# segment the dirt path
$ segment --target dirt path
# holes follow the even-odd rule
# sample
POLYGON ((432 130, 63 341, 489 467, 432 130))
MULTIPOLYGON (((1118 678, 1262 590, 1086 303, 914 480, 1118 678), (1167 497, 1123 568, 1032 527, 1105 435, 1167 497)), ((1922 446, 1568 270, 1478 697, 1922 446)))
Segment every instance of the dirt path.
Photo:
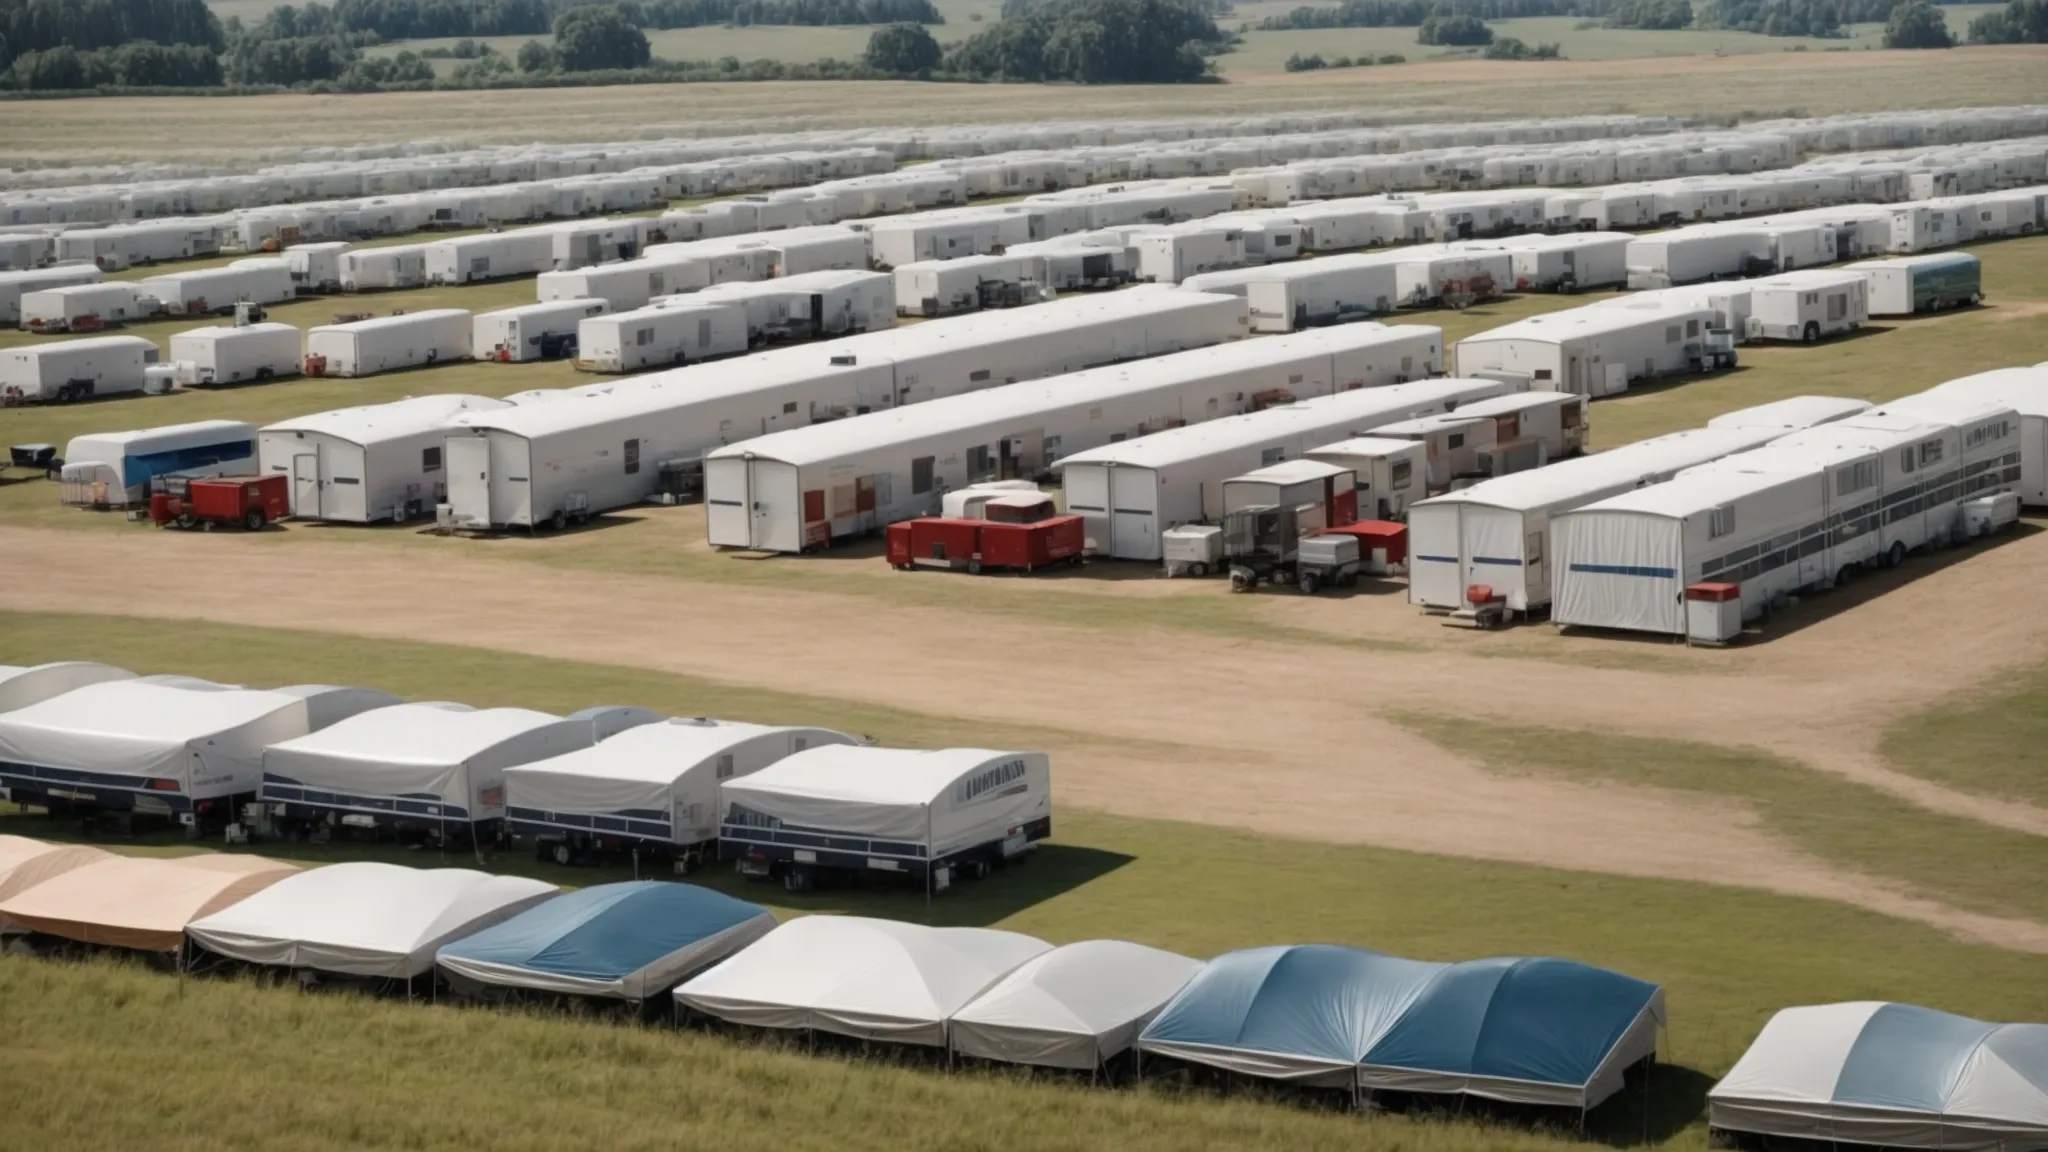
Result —
MULTIPOLYGON (((1544 665, 1436 652, 1392 655, 1321 646, 1235 642, 1181 633, 1100 632, 941 609, 878 607, 872 598, 693 584, 679 597, 674 580, 604 575, 465 555, 460 541, 436 556, 307 541, 285 549, 232 537, 52 532, 0 528, 0 548, 38 578, 0 586, 0 607, 20 610, 107 611, 98 575, 110 571, 218 569, 244 555, 266 574, 266 623, 358 635, 431 641, 679 672, 736 684, 827 696, 974 720, 1052 726, 1078 734, 1059 754, 1061 801, 1120 813, 1236 826, 1285 835, 1624 874, 1719 882, 1846 901, 2006 946, 2048 951, 2048 926, 1964 914, 1833 868, 1763 834, 1743 812, 1647 792, 1491 774, 1382 720, 1372 709, 1484 702, 1483 713, 1513 722, 1767 741, 1799 729, 1846 688, 1791 656, 1757 660, 1754 674, 1706 676, 1544 665)), ((236 582, 182 581, 177 594, 121 608, 134 614, 247 622, 247 590, 236 582)))

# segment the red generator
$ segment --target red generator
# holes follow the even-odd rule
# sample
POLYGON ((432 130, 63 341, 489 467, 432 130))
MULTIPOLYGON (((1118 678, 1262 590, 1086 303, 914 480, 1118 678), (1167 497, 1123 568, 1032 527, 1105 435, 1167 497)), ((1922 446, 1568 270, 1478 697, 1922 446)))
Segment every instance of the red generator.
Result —
POLYGON ((156 525, 190 528, 220 524, 236 525, 255 532, 289 514, 289 478, 281 474, 191 479, 152 494, 149 507, 150 518, 156 525))
POLYGON ((1075 516, 1056 516, 1026 524, 939 517, 923 518, 891 524, 886 531, 887 558, 892 567, 905 570, 920 564, 965 569, 973 573, 988 569, 1006 569, 1027 572, 1061 563, 1079 564, 1083 545, 1083 519, 1075 516))

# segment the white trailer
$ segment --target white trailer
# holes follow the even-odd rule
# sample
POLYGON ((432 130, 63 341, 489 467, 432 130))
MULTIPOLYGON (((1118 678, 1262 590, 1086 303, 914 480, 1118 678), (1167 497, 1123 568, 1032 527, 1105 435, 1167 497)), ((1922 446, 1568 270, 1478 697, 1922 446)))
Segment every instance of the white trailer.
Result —
POLYGON ((135 288, 159 302, 163 310, 170 315, 233 315, 237 303, 246 302, 266 306, 287 302, 296 295, 290 270, 283 258, 264 257, 237 262, 227 267, 166 274, 136 281, 135 288))
POLYGON ((431 513, 447 489, 444 447, 451 421, 462 414, 511 407, 503 401, 473 395, 444 394, 408 398, 389 403, 339 409, 282 421, 259 430, 257 455, 260 471, 291 476, 291 514, 298 519, 359 523, 405 520, 431 513))
POLYGON ((1242 228, 1213 226, 1207 221, 1196 221, 1168 229, 1140 234, 1131 239, 1139 259, 1139 278, 1162 284, 1176 284, 1188 277, 1207 272, 1242 267, 1246 262, 1242 228))
POLYGON ((0 396, 8 402, 68 402, 92 397, 139 392, 143 389, 147 366, 157 363, 158 350, 152 341, 132 336, 104 336, 39 344, 0 350, 0 396))
POLYGON ((1812 270, 1787 273, 1753 282, 1750 286, 1751 312, 1747 323, 1750 340, 1771 339, 1808 343, 1861 328, 1868 319, 1868 282, 1861 273, 1848 270, 1812 270))
POLYGON ((1341 323, 1392 312, 1400 298, 1398 266, 1384 254, 1356 254, 1330 257, 1251 270, 1243 282, 1253 330, 1263 332, 1288 332, 1316 326, 1341 323))
POLYGON ((551 260, 548 268, 555 270, 572 270, 635 258, 645 244, 648 221, 641 219, 615 220, 601 219, 569 222, 551 226, 551 260))
POLYGON ((763 282, 734 282, 710 286, 689 297, 668 298, 674 300, 742 304, 746 309, 749 344, 758 345, 847 335, 889 329, 894 323, 897 296, 890 273, 846 270, 804 273, 763 282))
POLYGON ((471 349, 474 359, 507 363, 556 358, 573 354, 581 321, 605 314, 609 306, 601 299, 572 299, 549 301, 475 314, 472 323, 471 349))
POLYGON ((221 229, 212 222, 174 219, 71 230, 59 234, 56 241, 56 260, 91 262, 106 271, 119 271, 131 267, 165 261, 218 255, 221 245, 221 229))
POLYGON ((605 301, 613 313, 646 306, 656 297, 702 289, 711 284, 710 266, 704 259, 682 253, 658 256, 648 255, 622 262, 575 270, 542 272, 537 281, 538 299, 543 302, 597 298, 605 301))
POLYGON ((302 368, 301 332, 294 325, 265 322, 247 325, 205 327, 174 334, 169 343, 169 362, 175 367, 177 383, 188 386, 212 386, 264 380, 299 374, 302 368))
POLYGON ((1498 297, 1513 284, 1512 260, 1506 253, 1460 249, 1432 252, 1392 253, 1396 277, 1396 303, 1403 307, 1429 307, 1444 306, 1459 308, 1498 297))
POLYGON ((1220 486, 1223 515, 1256 507, 1293 509, 1297 530, 1304 537, 1320 534, 1325 529, 1358 521, 1357 473, 1342 465, 1303 457, 1278 463, 1224 480, 1220 486))
POLYGON ((1427 609, 1449 612, 1472 608, 1467 589, 1482 584, 1504 599, 1508 610, 1529 613, 1549 604, 1556 573, 1549 531, 1554 518, 1568 511, 1668 479, 1686 468, 1759 447, 1783 433, 1780 428, 1766 427, 1682 431, 1479 484, 1414 504, 1408 511, 1411 604, 1427 609))
POLYGON ((1035 302, 1039 299, 1035 275, 1041 258, 1010 255, 985 255, 943 260, 914 262, 896 266, 893 273, 898 316, 935 317, 1035 302))
POLYGON ((911 263, 973 255, 1000 254, 1010 245, 1033 241, 1028 215, 978 208, 916 213, 908 216, 874 221, 867 226, 875 266, 885 270, 911 263))
POLYGON ((1872 406, 1869 402, 1855 399, 1821 396, 1797 396, 1738 410, 1709 419, 1706 428, 1756 428, 1795 431, 1851 417, 1870 410, 1872 406))
POLYGON ((852 336, 820 346, 799 346, 756 354, 739 361, 690 366, 641 378, 603 395, 463 417, 449 438, 450 501, 457 524, 477 528, 538 527, 637 503, 653 495, 674 473, 694 471, 714 448, 771 432, 990 387, 1232 340, 1245 330, 1242 301, 1170 290, 1138 290, 1055 302, 1020 313, 1000 311, 939 320, 908 328, 852 336))
POLYGON ((1526 318, 1460 341, 1455 350, 1456 371, 1468 375, 1499 373, 1525 377, 1536 387, 1595 397, 1620 394, 1634 381, 1677 373, 1703 371, 1720 364, 1733 365, 1735 352, 1714 337, 1715 313, 1704 307, 1591 307, 1526 318))
POLYGON ((1426 447, 1418 442, 1376 436, 1353 437, 1306 451, 1305 458, 1341 466, 1355 473, 1358 518, 1365 520, 1402 520, 1412 505, 1426 497, 1426 447))
POLYGON ((424 264, 427 283, 451 285, 534 276, 553 267, 555 234, 550 228, 538 227, 435 241, 424 245, 424 264))
POLYGON ((1928 253, 1855 263, 1844 266, 1844 270, 1860 272, 1869 281, 1869 311, 1876 316, 1907 316, 1974 304, 1982 300, 1982 266, 1979 257, 1966 253, 1928 253))
POLYGON ((40 289, 23 294, 20 301, 21 327, 25 330, 40 333, 91 332, 149 318, 162 309, 157 299, 128 282, 109 281, 40 289))
POLYGON ((1006 255, 1028 257, 1035 264, 1030 277, 1054 292, 1103 290, 1117 287, 1135 280, 1137 273, 1137 253, 1128 245, 1098 246, 1055 240, 1014 246, 1006 250, 1006 255))
POLYGON ((1569 292, 1622 287, 1627 283, 1626 250, 1633 237, 1625 233, 1590 231, 1551 236, 1533 235, 1507 238, 1486 244, 1507 253, 1511 259, 1512 290, 1569 292))
POLYGON ((1068 457, 1057 465, 1064 479, 1068 510, 1084 516, 1089 550, 1097 555, 1157 562, 1161 557, 1161 532, 1178 525, 1207 522, 1221 514, 1221 481, 1261 467, 1304 456, 1310 449, 1371 432, 1385 424, 1455 409, 1460 403, 1526 390, 1525 384, 1454 378, 1422 381, 1327 396, 1108 445, 1068 457))
POLYGON ((307 329, 305 371, 308 376, 356 377, 434 364, 443 360, 466 359, 471 355, 472 312, 462 309, 432 309, 307 329))
POLYGON ((2007 405, 2019 413, 2022 471, 2017 490, 2026 505, 2048 505, 2048 363, 2028 368, 2001 369, 1948 381, 1920 395, 1953 396, 2007 405))
POLYGON ((32 269, 46 265, 54 258, 55 246, 54 236, 43 233, 0 233, 0 271, 32 269))
POLYGON ((70 264, 28 270, 0 271, 0 322, 10 327, 19 325, 22 317, 20 305, 24 294, 41 290, 100 283, 103 278, 101 270, 90 264, 70 264))
POLYGON ((706 458, 706 497, 711 544, 787 552, 807 551, 902 520, 944 512, 946 494, 980 483, 1043 477, 1061 456, 1149 433, 1351 388, 1399 337, 1382 330, 1321 332, 1225 345, 940 399, 919 405, 776 433, 719 449, 706 458))
POLYGON ((1699 225, 1634 238, 1626 247, 1627 285, 1630 289, 1652 289, 1746 276, 1776 268, 1772 262, 1773 238, 1762 230, 1718 225, 1699 225))
POLYGON ((429 244, 415 243, 371 248, 356 248, 343 252, 340 257, 340 284, 344 292, 410 289, 424 286, 427 282, 426 265, 429 244))
POLYGON ((1428 484, 1439 491, 1458 479, 1475 476, 1494 477, 1535 468, 1583 452, 1587 435, 1586 398, 1568 393, 1537 391, 1495 397, 1460 405, 1456 411, 1383 426, 1375 431, 1377 436, 1422 442, 1428 451, 1428 484))
POLYGON ((137 430, 76 436, 66 445, 62 475, 64 504, 109 508, 148 502, 151 480, 168 475, 227 475, 251 473, 256 463, 256 428, 239 421, 212 420, 137 430))
POLYGON ((297 292, 307 294, 321 294, 339 291, 343 288, 342 266, 344 254, 352 249, 348 241, 329 241, 291 245, 283 250, 282 256, 290 273, 293 285, 297 292))
POLYGON ((576 367, 584 371, 622 373, 658 366, 673 366, 746 353, 750 344, 746 306, 739 302, 702 300, 693 295, 667 298, 645 307, 621 313, 595 315, 578 323, 576 367))

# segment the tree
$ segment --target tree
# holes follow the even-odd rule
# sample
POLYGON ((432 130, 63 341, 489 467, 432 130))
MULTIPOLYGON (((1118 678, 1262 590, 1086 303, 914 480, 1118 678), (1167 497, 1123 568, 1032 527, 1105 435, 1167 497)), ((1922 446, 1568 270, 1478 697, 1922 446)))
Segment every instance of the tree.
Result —
POLYGON ((450 74, 449 84, 459 87, 486 87, 498 82, 508 80, 516 75, 513 65, 500 54, 488 53, 477 57, 456 67, 450 74))
POLYGON ((876 30, 871 36, 864 54, 864 62, 876 71, 900 75, 915 75, 928 73, 941 62, 942 49, 930 32, 921 25, 913 23, 893 23, 876 30))
POLYGON ((1065 80, 1087 83, 1169 83, 1201 80, 1209 68, 1203 54, 1228 45, 1229 39, 1201 9, 1184 0, 1039 0, 1010 8, 1012 14, 989 29, 954 45, 946 57, 945 70, 964 75, 1014 81, 1065 80))
POLYGON ((1437 14, 1425 19, 1418 28, 1417 42, 1425 45, 1478 46, 1489 44, 1493 39, 1493 31, 1479 17, 1463 14, 1437 14))
POLYGON ((552 70, 555 66, 555 55, 545 44, 530 39, 519 48, 517 55, 517 65, 520 72, 530 74, 544 73, 552 70))
POLYGON ((2012 0, 2005 9, 1980 16, 1969 25, 1968 35, 1972 43, 2048 43, 2048 0, 2012 0))
POLYGON ((571 72, 638 68, 646 66, 651 58, 651 50, 645 35, 627 19, 616 5, 571 8, 555 18, 554 26, 554 54, 559 68, 571 72))
POLYGON ((1926 0, 1904 0, 1893 9, 1885 28, 1883 40, 1884 47, 1898 49, 1936 49, 1953 47, 1955 42, 1942 12, 1926 0))

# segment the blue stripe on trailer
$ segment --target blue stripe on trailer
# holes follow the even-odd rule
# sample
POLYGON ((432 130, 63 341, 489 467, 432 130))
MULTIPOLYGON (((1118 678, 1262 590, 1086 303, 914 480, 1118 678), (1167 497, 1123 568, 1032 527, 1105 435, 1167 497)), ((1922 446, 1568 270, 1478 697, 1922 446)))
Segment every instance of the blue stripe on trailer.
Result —
POLYGON ((1570 566, 1570 571, 1578 573, 1615 575, 1667 579, 1675 579, 1678 572, 1673 568, 1640 566, 1587 564, 1575 563, 1570 566))

